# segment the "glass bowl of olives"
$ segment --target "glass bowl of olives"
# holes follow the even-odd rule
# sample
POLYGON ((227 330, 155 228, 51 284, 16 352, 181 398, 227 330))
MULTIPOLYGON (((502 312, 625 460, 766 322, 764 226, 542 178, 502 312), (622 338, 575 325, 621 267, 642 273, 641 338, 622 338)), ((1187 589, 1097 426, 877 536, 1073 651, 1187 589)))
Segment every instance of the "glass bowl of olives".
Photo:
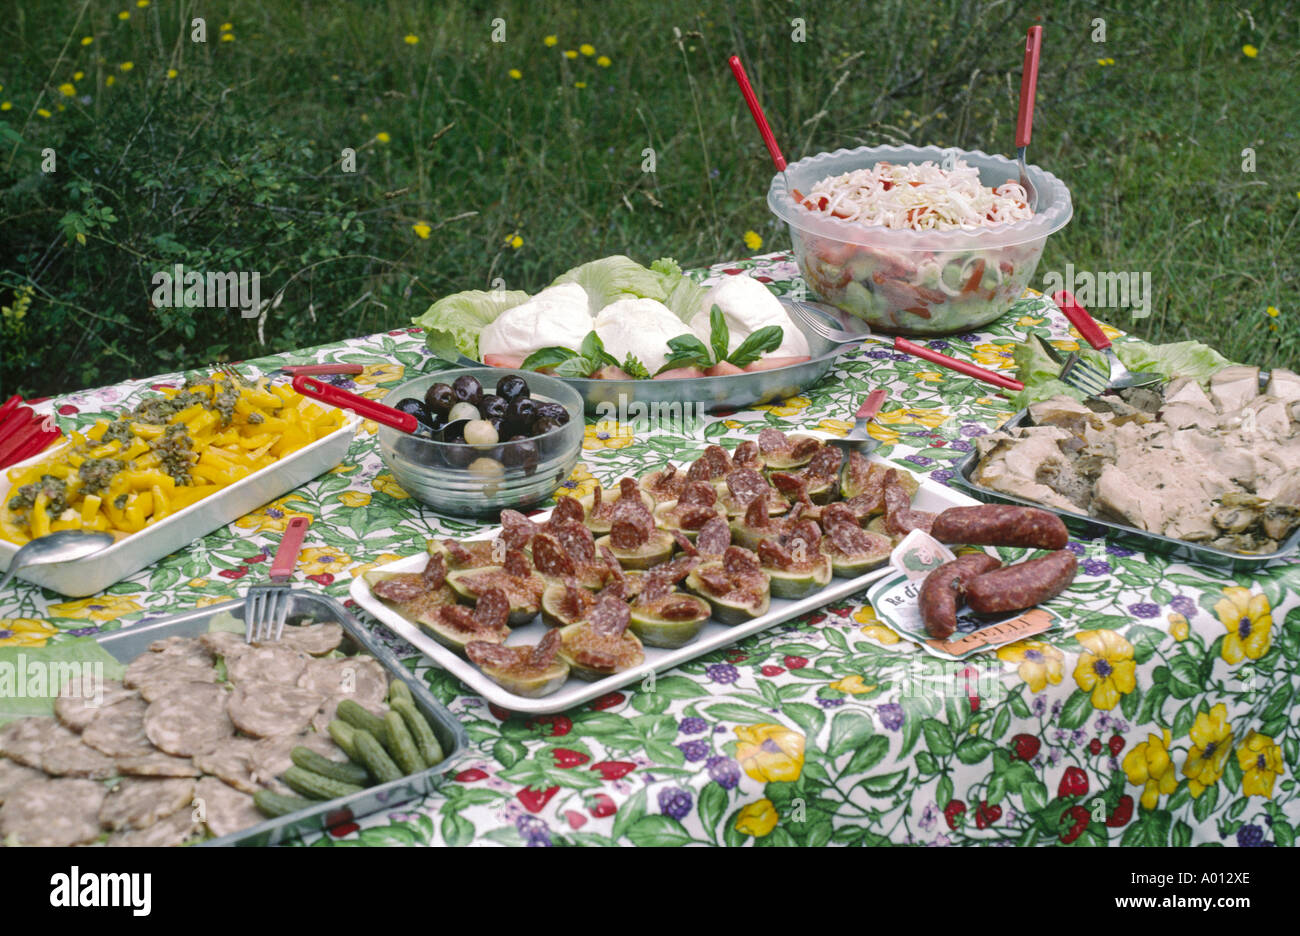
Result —
POLYGON ((571 473, 579 458, 584 431, 582 397, 561 380, 538 373, 490 367, 445 370, 408 381, 390 392, 381 402, 415 416, 420 425, 412 435, 380 425, 378 435, 381 457, 404 491, 437 511, 455 516, 496 518, 502 509, 528 507, 545 501, 571 473))

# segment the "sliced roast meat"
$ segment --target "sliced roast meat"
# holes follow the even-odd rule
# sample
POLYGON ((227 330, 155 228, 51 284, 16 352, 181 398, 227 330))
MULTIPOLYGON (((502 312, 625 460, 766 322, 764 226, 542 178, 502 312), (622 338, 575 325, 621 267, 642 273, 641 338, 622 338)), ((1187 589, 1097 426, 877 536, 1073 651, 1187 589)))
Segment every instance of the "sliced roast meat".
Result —
POLYGON ((114 831, 125 829, 144 829, 182 809, 190 808, 194 799, 196 785, 192 779, 181 779, 128 777, 106 795, 98 813, 99 821, 104 828, 114 831))
MULTIPOLYGON (((299 732, 307 726, 325 700, 325 695, 312 690, 269 683, 250 682, 236 686, 227 706, 228 722, 246 734, 262 738, 299 732)), ((222 738, 218 737, 205 749, 210 750, 222 738)))
MULTIPOLYGON (((190 683, 179 686, 150 704, 144 716, 145 733, 151 742, 163 752, 177 756, 188 757, 213 750, 217 744, 234 734, 234 726, 227 712, 230 693, 221 687, 204 683, 190 683)), ((236 695, 245 687, 265 684, 246 683, 236 689, 236 695)))

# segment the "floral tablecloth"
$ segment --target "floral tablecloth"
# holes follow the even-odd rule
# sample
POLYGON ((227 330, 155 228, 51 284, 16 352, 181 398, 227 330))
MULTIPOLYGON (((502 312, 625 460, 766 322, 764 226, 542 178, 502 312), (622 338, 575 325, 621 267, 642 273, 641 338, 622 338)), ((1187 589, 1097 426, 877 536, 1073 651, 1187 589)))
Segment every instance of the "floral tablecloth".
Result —
MULTIPOLYGON (((1073 540, 1080 576, 1061 602, 1066 627, 956 664, 934 659, 885 627, 861 594, 660 675, 653 692, 619 691, 567 713, 525 719, 489 705, 380 626, 370 622, 467 727, 471 745, 437 794, 304 841, 306 845, 457 844, 1057 844, 1292 845, 1300 825, 1294 774, 1300 761, 1300 731, 1292 716, 1300 665, 1300 567, 1293 563, 1236 575, 1125 549, 1103 539, 1073 540)), ((340 466, 96 597, 70 602, 25 583, 0 598, 0 645, 35 645, 113 629, 234 597, 263 574, 285 524, 298 513, 313 518, 299 566, 299 583, 341 598, 363 570, 421 550, 425 537, 477 530, 476 524, 438 518, 409 498, 383 466, 368 423, 340 466)), ((845 430, 844 416, 868 389, 887 385, 891 397, 874 428, 883 455, 943 482, 978 437, 1010 416, 1009 404, 984 385, 889 350, 852 352, 819 386, 779 404, 701 419, 691 433, 633 432, 612 422, 587 426, 583 460, 566 484, 572 494, 700 452, 708 442, 732 445, 766 427, 845 430)), ((432 365, 418 330, 410 328, 251 362, 266 372, 282 364, 328 360, 363 363, 365 374, 339 383, 374 397, 432 365)), ((1028 292, 1004 318, 981 332, 931 341, 932 346, 996 369, 1011 366, 1004 342, 1036 331, 1066 350, 1079 337, 1049 302, 1028 292)), ((52 403, 65 430, 85 425, 178 374, 58 398, 52 403)), ((780 253, 715 267, 701 276, 753 275, 784 293, 798 272, 780 253)))

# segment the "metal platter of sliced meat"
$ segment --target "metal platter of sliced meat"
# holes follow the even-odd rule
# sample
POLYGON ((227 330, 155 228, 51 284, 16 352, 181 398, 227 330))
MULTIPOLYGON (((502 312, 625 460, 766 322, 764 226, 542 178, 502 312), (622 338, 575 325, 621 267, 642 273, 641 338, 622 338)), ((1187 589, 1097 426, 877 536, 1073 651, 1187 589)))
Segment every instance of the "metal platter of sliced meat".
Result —
POLYGON ((202 833, 202 825, 195 822, 192 809, 182 809, 142 830, 125 830, 111 835, 104 844, 108 847, 169 847, 182 845, 190 838, 202 833))
POLYGON ((89 746, 111 757, 127 757, 148 754, 154 751, 154 747, 145 733, 144 716, 150 705, 137 696, 132 696, 101 709, 83 732, 81 738, 89 746))
POLYGON ((116 680, 97 680, 93 678, 84 681, 79 675, 65 683, 54 703, 55 715, 65 726, 75 731, 83 731, 103 707, 136 695, 135 691, 125 688, 121 682, 116 680))
POLYGON ((194 798, 196 785, 192 779, 164 779, 127 777, 103 799, 98 815, 101 825, 111 831, 126 829, 144 829, 182 809, 190 807, 194 798))
POLYGON ((247 682, 268 682, 286 685, 296 685, 311 659, 307 654, 289 647, 275 646, 259 646, 226 661, 227 675, 230 682, 236 684, 247 682))
POLYGON ((12 838, 24 846, 58 847, 87 843, 97 838, 100 833, 98 814, 105 795, 104 785, 93 780, 61 778, 30 781, 9 792, 0 808, 0 839, 12 838))
POLYGON ((340 695, 350 698, 367 707, 382 703, 388 692, 388 676, 381 664, 372 658, 360 657, 346 657, 337 659, 309 661, 297 684, 301 688, 312 690, 324 696, 340 695))
POLYGON ((190 758, 173 756, 156 751, 150 754, 116 759, 117 772, 125 776, 160 777, 198 777, 201 772, 190 758))
POLYGON ((231 695, 227 709, 229 719, 240 731, 255 737, 264 738, 298 732, 305 728, 325 700, 325 696, 312 690, 269 683, 250 682, 237 686, 231 695))
POLYGON ((252 796, 231 787, 214 777, 204 777, 197 785, 196 795, 199 807, 198 812, 212 834, 219 837, 259 824, 266 819, 255 806, 252 796))
POLYGON ((181 685, 150 704, 144 718, 145 731, 149 740, 162 751, 177 756, 191 756, 213 750, 218 743, 234 734, 234 725, 226 712, 229 692, 218 686, 196 682, 181 685))
POLYGON ((221 742, 211 751, 194 757, 194 765, 205 773, 215 776, 235 788, 250 793, 256 792, 258 785, 253 766, 252 755, 259 742, 249 738, 234 737, 221 742))

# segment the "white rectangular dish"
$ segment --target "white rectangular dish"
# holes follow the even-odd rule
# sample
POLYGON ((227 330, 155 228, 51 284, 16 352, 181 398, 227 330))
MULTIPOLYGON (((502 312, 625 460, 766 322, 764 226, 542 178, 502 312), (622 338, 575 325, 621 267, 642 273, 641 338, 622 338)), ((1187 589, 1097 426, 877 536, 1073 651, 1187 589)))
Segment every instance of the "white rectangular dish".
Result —
MULTIPOLYGON (((19 573, 18 577, 69 597, 88 597, 100 591, 271 501, 291 491, 340 463, 350 446, 361 419, 351 415, 340 428, 207 497, 192 504, 82 560, 35 566, 19 573)), ((0 472, 0 504, 10 491, 9 472, 49 458, 58 449, 53 449, 0 472)), ((7 569, 19 547, 7 541, 0 541, 0 571, 7 569)))
MULTIPOLYGON (((374 617, 486 699, 512 711, 530 714, 561 712, 643 679, 650 673, 666 670, 770 627, 818 609, 857 592, 893 570, 889 564, 853 579, 834 578, 821 592, 799 600, 772 598, 768 613, 738 626, 726 626, 710 619, 694 642, 673 650, 645 646, 645 660, 641 665, 590 683, 571 676, 557 692, 541 698, 529 698, 510 693, 487 677, 474 665, 442 645, 373 595, 363 578, 353 579, 349 596, 374 617)), ((923 479, 912 506, 924 511, 939 512, 949 507, 979 504, 976 500, 929 479, 923 479)), ((514 628, 506 645, 536 644, 547 631, 540 617, 525 626, 514 628)), ((425 552, 381 566, 376 571, 419 572, 430 558, 425 552)), ((471 538, 484 539, 497 535, 498 528, 471 538)), ((904 467, 881 459, 874 459, 892 467, 904 467)), ((543 520, 543 514, 531 519, 543 520)))

